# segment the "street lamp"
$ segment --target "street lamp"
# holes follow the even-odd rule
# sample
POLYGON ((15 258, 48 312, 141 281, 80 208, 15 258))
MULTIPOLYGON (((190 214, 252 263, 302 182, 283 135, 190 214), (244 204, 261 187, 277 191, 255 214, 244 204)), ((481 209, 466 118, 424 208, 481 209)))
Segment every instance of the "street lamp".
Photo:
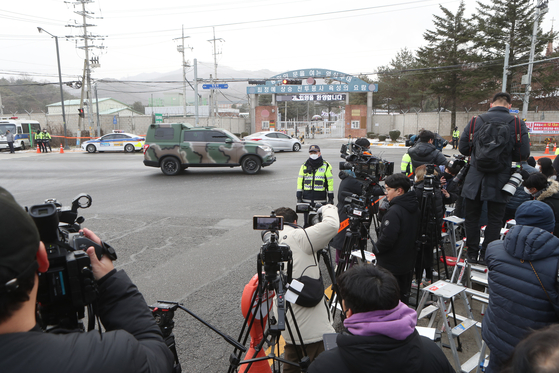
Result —
POLYGON ((55 38, 56 46, 57 57, 58 67, 59 80, 61 100, 62 114, 63 118, 64 132, 64 149, 70 149, 68 148, 67 139, 67 134, 66 123, 64 103, 63 90, 61 72, 60 59, 59 54, 58 37, 54 35, 53 35, 44 29, 40 27, 37 27, 39 33, 44 32, 48 34, 52 37, 55 38))

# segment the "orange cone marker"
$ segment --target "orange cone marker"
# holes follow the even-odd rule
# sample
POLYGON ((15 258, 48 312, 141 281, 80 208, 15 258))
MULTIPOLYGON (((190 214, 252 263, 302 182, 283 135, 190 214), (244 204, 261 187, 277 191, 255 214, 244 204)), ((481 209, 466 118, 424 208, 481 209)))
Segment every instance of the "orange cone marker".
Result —
POLYGON ((545 154, 549 154, 549 142, 546 146, 544 153, 545 154))
POLYGON ((64 150, 62 144, 60 146, 60 154, 64 154, 64 150))
POLYGON ((36 153, 40 153, 39 154, 41 153, 39 145, 37 143, 37 149, 36 153))

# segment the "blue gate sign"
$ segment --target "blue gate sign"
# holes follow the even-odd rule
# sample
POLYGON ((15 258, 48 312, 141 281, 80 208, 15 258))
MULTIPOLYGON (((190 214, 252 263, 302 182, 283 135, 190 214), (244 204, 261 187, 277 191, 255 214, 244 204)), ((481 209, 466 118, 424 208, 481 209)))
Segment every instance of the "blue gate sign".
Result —
POLYGON ((510 108, 509 113, 513 114, 517 114, 519 113, 519 109, 511 109, 510 108))
POLYGON ((202 87, 204 89, 228 89, 228 84, 203 84, 202 87))
POLYGON ((117 124, 117 120, 116 116, 117 115, 113 116, 113 124, 117 124))

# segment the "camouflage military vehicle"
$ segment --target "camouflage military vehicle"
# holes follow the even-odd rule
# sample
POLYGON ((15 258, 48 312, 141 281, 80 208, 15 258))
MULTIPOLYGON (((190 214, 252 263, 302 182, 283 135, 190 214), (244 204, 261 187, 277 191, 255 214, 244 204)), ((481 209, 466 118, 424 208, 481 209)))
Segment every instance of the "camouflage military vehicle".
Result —
POLYGON ((230 167, 241 166, 244 172, 248 174, 257 174, 261 168, 271 165, 276 160, 273 150, 269 146, 260 144, 256 142, 243 141, 227 130, 210 127, 191 127, 182 123, 162 123, 160 124, 151 124, 148 129, 144 149, 144 165, 154 167, 160 167, 164 174, 172 176, 189 167, 230 167))

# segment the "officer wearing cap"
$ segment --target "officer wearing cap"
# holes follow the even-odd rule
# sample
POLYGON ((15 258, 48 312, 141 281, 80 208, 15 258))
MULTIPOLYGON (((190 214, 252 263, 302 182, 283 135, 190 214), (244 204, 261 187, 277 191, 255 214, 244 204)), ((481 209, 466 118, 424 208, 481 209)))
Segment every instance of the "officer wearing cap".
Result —
POLYGON ((334 184, 331 165, 323 159, 318 145, 311 145, 309 149, 310 156, 300 169, 297 182, 297 201, 309 203, 313 204, 318 203, 323 203, 333 204, 334 200, 334 184))
MULTIPOLYGON (((98 287, 97 313, 107 332, 102 333, 98 330, 82 333, 59 329, 46 333, 36 325, 36 303, 39 284, 38 273, 45 273, 49 267, 48 255, 35 224, 28 214, 5 189, 0 188, 0 275, 0 361, 1 371, 14 373, 19 372, 103 372, 170 372, 173 368, 173 356, 164 341, 161 332, 141 294, 123 270, 116 272, 111 260, 106 254, 99 261, 92 246, 87 250, 93 275, 98 287)), ((101 245, 101 241, 91 230, 83 229, 83 235, 101 245)))

